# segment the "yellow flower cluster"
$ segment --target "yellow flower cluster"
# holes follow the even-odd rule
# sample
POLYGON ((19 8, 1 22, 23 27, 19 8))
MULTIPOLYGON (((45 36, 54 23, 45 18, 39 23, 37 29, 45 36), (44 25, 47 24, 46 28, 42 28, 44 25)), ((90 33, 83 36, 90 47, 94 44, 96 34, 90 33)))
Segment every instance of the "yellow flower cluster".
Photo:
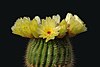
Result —
POLYGON ((58 14, 51 17, 46 17, 46 19, 40 19, 40 17, 36 16, 31 21, 29 17, 20 18, 15 22, 14 26, 11 27, 12 31, 12 33, 19 35, 23 37, 32 38, 41 38, 46 39, 46 43, 47 42, 52 39, 55 39, 55 37, 59 38, 63 38, 65 36, 74 36, 82 32, 83 32, 87 31, 87 27, 86 29, 84 22, 76 15, 73 16, 71 13, 69 13, 65 16, 67 17, 61 21, 60 20, 60 16, 58 14))

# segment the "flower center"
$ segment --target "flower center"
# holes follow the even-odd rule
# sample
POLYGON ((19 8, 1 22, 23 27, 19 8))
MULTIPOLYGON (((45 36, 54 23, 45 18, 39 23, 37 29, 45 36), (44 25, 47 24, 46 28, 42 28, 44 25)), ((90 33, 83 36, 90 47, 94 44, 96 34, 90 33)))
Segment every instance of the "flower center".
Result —
POLYGON ((48 31, 47 34, 51 34, 51 31, 48 31))

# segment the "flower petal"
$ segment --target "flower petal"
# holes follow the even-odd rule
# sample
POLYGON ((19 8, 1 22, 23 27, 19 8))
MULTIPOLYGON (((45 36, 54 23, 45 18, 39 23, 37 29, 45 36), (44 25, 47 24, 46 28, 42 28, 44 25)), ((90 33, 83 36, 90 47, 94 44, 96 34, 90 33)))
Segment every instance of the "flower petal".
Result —
POLYGON ((35 16, 36 21, 37 19, 38 24, 42 23, 41 22, 40 17, 39 16, 35 16))
POLYGON ((58 13, 57 15, 53 15, 52 18, 53 19, 54 19, 56 23, 59 23, 60 21, 60 15, 58 13))

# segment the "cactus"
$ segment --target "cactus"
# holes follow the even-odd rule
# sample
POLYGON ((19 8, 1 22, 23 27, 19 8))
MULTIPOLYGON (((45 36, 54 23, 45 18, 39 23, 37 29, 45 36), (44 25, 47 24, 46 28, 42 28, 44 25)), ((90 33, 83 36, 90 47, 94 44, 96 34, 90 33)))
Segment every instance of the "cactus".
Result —
POLYGON ((73 65, 74 57, 72 47, 72 46, 69 39, 71 39, 69 38, 77 35, 77 34, 87 31, 87 27, 86 29, 84 22, 76 15, 73 16, 71 13, 69 13, 65 16, 67 17, 60 22, 60 17, 57 13, 57 16, 53 15, 51 19, 51 17, 46 17, 46 19, 41 19, 37 16, 32 20, 31 21, 29 17, 27 17, 21 18, 16 21, 14 25, 11 29, 12 29, 12 33, 19 35, 23 37, 31 38, 30 39, 30 40, 28 44, 27 45, 26 53, 25 58, 25 63, 26 67, 73 67, 74 63, 73 65))
POLYGON ((44 39, 30 39, 30 41, 29 41, 26 53, 25 62, 27 67, 72 67, 73 65, 73 55, 72 46, 71 45, 68 37, 61 39, 57 39, 46 42, 45 43, 44 39))

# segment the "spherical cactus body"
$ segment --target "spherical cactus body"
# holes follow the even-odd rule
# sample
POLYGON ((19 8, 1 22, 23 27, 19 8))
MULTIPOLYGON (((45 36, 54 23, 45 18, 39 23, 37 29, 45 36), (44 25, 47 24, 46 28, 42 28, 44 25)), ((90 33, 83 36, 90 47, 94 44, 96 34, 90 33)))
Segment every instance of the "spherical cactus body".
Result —
POLYGON ((27 67, 73 67, 73 54, 72 47, 68 38, 62 38, 64 39, 59 39, 51 40, 47 42, 46 43, 44 39, 30 39, 29 43, 28 44, 26 55, 25 60, 26 58, 25 62, 27 67))

